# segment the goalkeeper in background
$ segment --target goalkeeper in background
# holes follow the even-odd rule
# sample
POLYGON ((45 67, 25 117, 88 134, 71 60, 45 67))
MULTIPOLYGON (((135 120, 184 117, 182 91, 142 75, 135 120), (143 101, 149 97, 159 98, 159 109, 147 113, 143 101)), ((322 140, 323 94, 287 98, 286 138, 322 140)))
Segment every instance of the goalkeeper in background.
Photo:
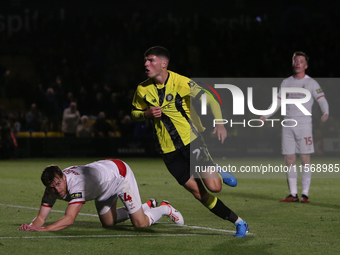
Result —
MULTIPOLYGON (((193 166, 190 163, 190 155, 195 155, 196 164, 211 166, 215 166, 199 132, 204 130, 198 116, 192 107, 190 107, 190 100, 199 101, 204 91, 200 89, 198 85, 188 78, 168 70, 170 55, 166 48, 159 46, 154 46, 147 50, 144 55, 145 67, 148 79, 142 82, 136 89, 132 104, 133 105, 132 118, 137 121, 142 121, 147 119, 151 119, 153 123, 157 139, 162 153, 162 157, 169 171, 177 181, 181 185, 214 214, 225 220, 232 222, 236 227, 236 232, 235 237, 244 237, 249 228, 247 223, 238 216, 219 199, 207 191, 215 193, 220 192, 222 188, 222 181, 231 186, 236 186, 237 182, 235 178, 228 172, 221 172, 221 177, 214 171, 207 173, 194 174, 193 166)), ((215 119, 222 119, 221 108, 217 105, 215 105, 212 98, 207 97, 207 102, 211 109, 215 119)), ((222 143, 223 143, 228 133, 222 124, 217 124, 214 132, 222 143)))

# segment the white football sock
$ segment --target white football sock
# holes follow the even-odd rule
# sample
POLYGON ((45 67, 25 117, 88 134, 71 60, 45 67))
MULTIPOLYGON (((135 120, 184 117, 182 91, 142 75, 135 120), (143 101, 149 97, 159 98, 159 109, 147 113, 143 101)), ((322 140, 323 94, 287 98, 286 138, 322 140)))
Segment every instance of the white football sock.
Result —
POLYGON ((167 206, 159 206, 159 207, 148 209, 150 210, 144 211, 144 213, 147 217, 148 215, 149 221, 149 226, 153 224, 159 220, 163 215, 169 215, 171 211, 169 207, 167 206))
POLYGON ((116 223, 124 222, 125 221, 129 219, 129 215, 127 209, 125 207, 121 207, 116 209, 117 219, 116 223))
MULTIPOLYGON (((116 209, 117 217, 117 223, 123 222, 129 219, 129 215, 127 209, 126 211, 126 207, 121 207, 116 209)), ((142 203, 142 207, 144 212, 151 209, 147 203, 144 203, 143 205, 142 203)))
POLYGON ((238 217, 238 218, 235 222, 234 224, 236 224, 240 222, 241 220, 242 222, 242 218, 238 217))
POLYGON ((311 182, 311 178, 312 172, 310 170, 309 166, 304 166, 304 172, 303 170, 301 174, 302 180, 302 194, 308 196, 310 186, 311 182))
POLYGON ((145 204, 142 204, 142 207, 144 212, 151 209, 147 203, 143 203, 145 204))
POLYGON ((295 165, 291 167, 290 168, 289 172, 287 172, 287 178, 289 189, 291 195, 296 196, 298 192, 297 189, 297 180, 298 174, 296 169, 296 165, 295 165))

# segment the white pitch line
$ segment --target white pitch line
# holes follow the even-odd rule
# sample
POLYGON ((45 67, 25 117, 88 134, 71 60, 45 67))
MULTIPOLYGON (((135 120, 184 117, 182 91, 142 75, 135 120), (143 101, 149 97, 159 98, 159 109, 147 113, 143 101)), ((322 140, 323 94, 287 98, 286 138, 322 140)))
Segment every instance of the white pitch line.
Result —
MULTIPOLYGON (((184 227, 195 229, 200 229, 213 231, 220 232, 230 233, 234 233, 236 232, 231 230, 217 229, 205 227, 194 226, 182 225, 178 225, 171 223, 166 223, 158 222, 155 224, 167 224, 175 226, 184 227)), ((0 206, 5 206, 9 207, 27 209, 36 210, 40 210, 39 208, 35 208, 22 206, 13 205, 3 204, 0 203, 0 206)), ((98 217, 98 215, 91 214, 79 213, 79 215, 95 217, 98 217)), ((52 212, 65 213, 64 211, 56 210, 51 210, 52 212)), ((253 233, 247 233, 247 235, 253 235, 253 233)))
MULTIPOLYGON (((27 207, 14 205, 2 204, 0 202, 0 206, 4 206, 16 208, 27 209, 35 210, 39 211, 40 209, 41 208, 37 208, 27 207)), ((94 217, 98 217, 98 215, 90 214, 80 213, 77 215, 89 216, 94 217)), ((51 210, 51 212, 65 213, 65 211, 55 210, 51 210)))
POLYGON ((208 230, 220 232, 233 233, 235 233, 235 231, 230 230, 216 229, 204 227, 194 226, 182 225, 178 225, 171 223, 157 222, 154 224, 165 224, 181 227, 185 227, 189 228, 198 229, 208 230))
POLYGON ((128 238, 135 237, 169 237, 188 236, 192 236, 203 235, 201 234, 160 234, 154 235, 148 234, 150 235, 84 235, 78 236, 80 235, 74 236, 33 236, 13 237, 0 237, 0 241, 2 239, 50 239, 69 238, 119 238, 130 237, 128 238))

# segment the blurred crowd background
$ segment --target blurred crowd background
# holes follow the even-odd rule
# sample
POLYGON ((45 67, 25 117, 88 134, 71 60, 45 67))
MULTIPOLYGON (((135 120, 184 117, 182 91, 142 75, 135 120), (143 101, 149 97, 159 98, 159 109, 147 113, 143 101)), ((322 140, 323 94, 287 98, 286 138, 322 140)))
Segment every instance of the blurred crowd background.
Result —
MULTIPOLYGON (((1 3, 0 16, 0 117, 2 129, 9 128, 15 136, 18 132, 49 131, 63 132, 67 136, 90 136, 143 137, 151 135, 150 125, 146 122, 136 123, 130 119, 131 103, 136 85, 145 79, 143 56, 145 50, 154 45, 161 45, 169 49, 171 56, 169 69, 189 77, 287 77, 291 75, 291 58, 294 51, 304 51, 310 56, 309 75, 313 77, 337 78, 340 73, 338 42, 340 38, 338 8, 340 4, 336 1, 248 1, 244 0, 210 1, 203 4, 189 1, 185 3, 178 1, 165 2, 141 1, 129 1, 117 3, 113 1, 34 1, 11 0, 1 3)), ((339 115, 337 98, 340 91, 338 83, 324 89, 331 108, 331 119, 323 126, 315 119, 315 126, 326 136, 339 137, 339 115)), ((231 135, 247 134, 247 132, 230 132, 231 135)), ((270 130, 276 135, 279 131, 270 130)), ((254 98, 260 101, 264 98, 254 98)), ((263 135, 263 130, 258 132, 263 135)))

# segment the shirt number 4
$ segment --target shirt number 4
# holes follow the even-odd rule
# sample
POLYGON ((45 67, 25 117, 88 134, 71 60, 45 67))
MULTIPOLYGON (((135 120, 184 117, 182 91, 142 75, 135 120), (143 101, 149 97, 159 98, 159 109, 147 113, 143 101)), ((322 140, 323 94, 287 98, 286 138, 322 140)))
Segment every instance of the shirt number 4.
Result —
POLYGON ((124 193, 124 198, 123 196, 125 203, 127 201, 132 202, 132 200, 131 196, 126 193, 124 193))

